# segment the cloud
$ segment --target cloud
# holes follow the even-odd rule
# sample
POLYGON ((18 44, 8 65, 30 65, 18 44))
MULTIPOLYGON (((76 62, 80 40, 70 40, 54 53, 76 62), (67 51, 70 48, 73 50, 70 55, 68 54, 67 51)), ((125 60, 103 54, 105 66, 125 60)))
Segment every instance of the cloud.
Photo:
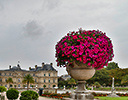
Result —
POLYGON ((50 10, 51 10, 58 7, 61 3, 60 0, 44 0, 43 4, 42 5, 43 9, 49 8, 47 9, 50 10))
POLYGON ((0 6, 0 11, 4 9, 4 7, 1 3, 0 6))
POLYGON ((36 38, 42 36, 44 33, 44 27, 42 26, 37 22, 33 20, 34 21, 31 21, 27 22, 27 23, 23 28, 22 35, 24 35, 26 37, 32 38, 36 38))

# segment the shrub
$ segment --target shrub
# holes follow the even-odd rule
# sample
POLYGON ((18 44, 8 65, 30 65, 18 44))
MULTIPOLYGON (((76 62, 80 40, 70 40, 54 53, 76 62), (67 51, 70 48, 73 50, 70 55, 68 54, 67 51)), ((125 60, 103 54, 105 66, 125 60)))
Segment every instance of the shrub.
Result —
POLYGON ((21 93, 20 100, 38 100, 39 95, 34 91, 30 90, 26 91, 24 91, 21 93))
POLYGON ((99 84, 99 82, 95 82, 94 85, 94 87, 95 85, 97 89, 98 88, 102 85, 99 84))
POLYGON ((7 90, 4 86, 0 86, 0 92, 3 92, 7 90))
POLYGON ((15 89, 12 88, 10 89, 6 92, 6 95, 9 100, 13 100, 18 98, 19 96, 19 91, 15 89))

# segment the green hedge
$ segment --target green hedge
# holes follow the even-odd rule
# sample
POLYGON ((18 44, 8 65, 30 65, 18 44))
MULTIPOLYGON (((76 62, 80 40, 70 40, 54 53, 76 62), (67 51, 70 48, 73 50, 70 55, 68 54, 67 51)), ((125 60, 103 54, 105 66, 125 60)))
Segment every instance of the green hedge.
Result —
POLYGON ((4 86, 0 86, 0 92, 3 92, 7 90, 4 86))
POLYGON ((38 100, 39 95, 37 95, 39 94, 34 91, 30 90, 27 91, 24 91, 21 93, 20 100, 38 100))
POLYGON ((15 89, 12 88, 10 89, 6 92, 6 95, 9 100, 13 100, 18 98, 19 96, 19 91, 15 89))

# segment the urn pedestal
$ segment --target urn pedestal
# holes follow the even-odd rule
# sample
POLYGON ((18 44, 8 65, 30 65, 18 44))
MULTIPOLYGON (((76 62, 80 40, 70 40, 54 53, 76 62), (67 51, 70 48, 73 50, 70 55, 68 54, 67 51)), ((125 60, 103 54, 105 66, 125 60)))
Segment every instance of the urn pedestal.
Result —
POLYGON ((86 80, 87 80, 91 78, 92 78, 95 73, 95 69, 91 67, 86 65, 87 64, 82 63, 76 64, 74 61, 73 63, 73 67, 70 66, 72 65, 68 65, 66 69, 69 75, 73 78, 77 80, 78 80, 78 86, 74 94, 71 94, 71 100, 94 100, 94 96, 90 93, 89 94, 85 88, 85 86, 86 80))

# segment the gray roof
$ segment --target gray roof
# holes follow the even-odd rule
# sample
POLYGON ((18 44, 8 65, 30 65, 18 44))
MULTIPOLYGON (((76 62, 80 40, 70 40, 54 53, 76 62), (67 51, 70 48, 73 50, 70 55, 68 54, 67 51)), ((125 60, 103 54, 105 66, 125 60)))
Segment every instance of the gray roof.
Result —
POLYGON ((21 69, 19 64, 16 65, 18 66, 9 67, 11 68, 4 70, 0 70, 3 71, 28 71, 26 70, 21 69))
POLYGON ((45 64, 42 68, 42 66, 38 66, 35 68, 31 68, 30 71, 56 71, 53 67, 53 66, 49 64, 45 64))

